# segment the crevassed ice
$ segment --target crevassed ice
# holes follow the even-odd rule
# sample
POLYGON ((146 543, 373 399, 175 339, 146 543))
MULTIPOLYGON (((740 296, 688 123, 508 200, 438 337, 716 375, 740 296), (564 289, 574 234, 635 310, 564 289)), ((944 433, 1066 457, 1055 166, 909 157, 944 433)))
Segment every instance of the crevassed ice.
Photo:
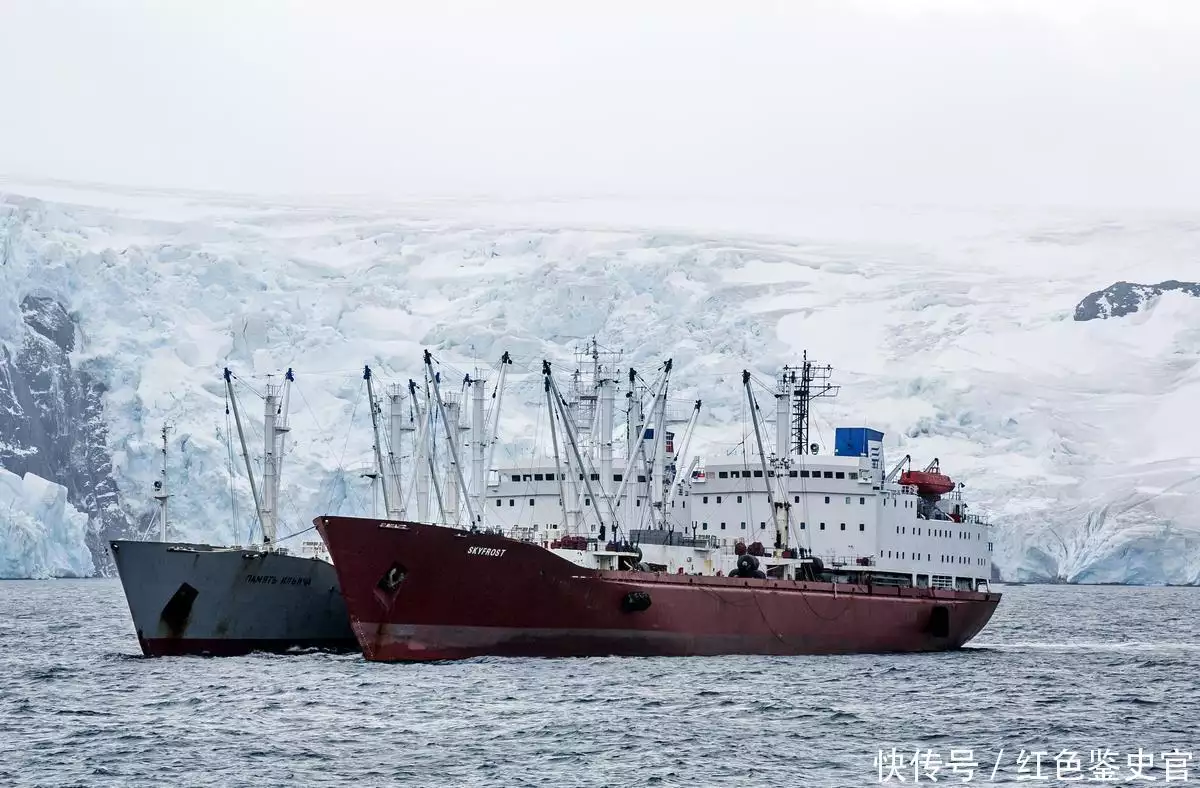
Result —
POLYGON ((85 542, 89 517, 67 503, 67 490, 62 486, 28 473, 22 477, 0 468, 0 578, 89 577, 94 570, 91 554, 85 542))
MULTIPOLYGON (((267 375, 294 366, 304 398, 295 398, 281 497, 281 535, 307 527, 317 514, 381 512, 358 469, 371 461, 369 424, 362 400, 361 363, 371 363, 380 385, 419 377, 423 346, 469 372, 473 358, 489 363, 507 349, 516 360, 497 461, 519 463, 547 439, 538 364, 547 357, 573 369, 572 346, 593 335, 647 374, 667 355, 676 360, 672 396, 705 401, 693 447, 715 460, 737 455, 743 438, 740 371, 745 366, 767 379, 778 365, 798 361, 801 351, 835 366, 842 395, 819 406, 814 429, 827 444, 838 424, 868 424, 886 432, 889 459, 909 453, 921 464, 936 456, 998 528, 995 558, 1009 578, 1056 577, 1093 581, 1192 582, 1200 580, 1200 349, 1200 300, 1169 293, 1132 319, 1072 321, 1079 299, 1117 280, 1193 279, 1200 239, 1189 219, 1064 215, 914 210, 855 214, 829 232, 802 210, 789 212, 771 237, 692 229, 588 228, 586 207, 555 224, 553 205, 504 206, 490 219, 486 204, 282 206, 245 199, 207 203, 194 195, 145 197, 76 191, 56 202, 0 195, 7 264, 0 266, 0 342, 19 335, 18 298, 34 289, 51 290, 79 317, 81 341, 74 360, 104 381, 115 474, 135 522, 154 508, 148 492, 158 473, 158 429, 172 423, 170 537, 242 544, 254 533, 249 489, 237 458, 236 516, 231 502, 220 369, 225 364, 260 388, 267 375)), ((259 403, 245 399, 251 453, 259 454, 259 403)))

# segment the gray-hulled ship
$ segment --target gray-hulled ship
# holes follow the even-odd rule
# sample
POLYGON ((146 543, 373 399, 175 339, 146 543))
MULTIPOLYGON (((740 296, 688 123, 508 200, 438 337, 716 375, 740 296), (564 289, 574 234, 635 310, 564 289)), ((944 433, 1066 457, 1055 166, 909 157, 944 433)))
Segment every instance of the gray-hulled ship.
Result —
POLYGON ((237 655, 257 651, 279 652, 312 648, 347 651, 358 650, 335 572, 319 539, 303 542, 297 555, 276 545, 279 479, 287 427, 288 394, 294 377, 289 368, 283 386, 268 384, 265 398, 264 451, 261 495, 249 457, 230 370, 224 370, 225 383, 262 532, 262 544, 247 547, 181 543, 167 541, 166 435, 164 430, 164 479, 155 483, 160 541, 116 540, 110 544, 143 654, 150 656, 193 654, 210 655, 237 655))

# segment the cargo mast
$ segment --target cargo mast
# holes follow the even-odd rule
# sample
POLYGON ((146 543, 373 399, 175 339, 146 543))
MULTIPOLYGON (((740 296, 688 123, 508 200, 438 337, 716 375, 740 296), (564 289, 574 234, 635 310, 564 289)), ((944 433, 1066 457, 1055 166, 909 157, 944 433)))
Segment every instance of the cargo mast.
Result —
POLYGON ((747 370, 743 370, 743 384, 750 412, 769 504, 776 532, 775 550, 787 549, 787 528, 790 505, 785 495, 782 502, 777 500, 772 483, 774 477, 768 468, 768 460, 762 438, 759 410, 751 388, 751 373, 747 370))
POLYGON ((386 514, 389 518, 393 516, 393 512, 391 492, 391 475, 385 467, 383 460, 379 425, 378 420, 380 409, 374 394, 371 371, 369 366, 364 366, 363 377, 366 383, 374 443, 373 447, 378 477, 380 478, 382 495, 386 514))
POLYGON ((267 385, 264 407, 264 484, 261 497, 250 460, 236 395, 232 387, 233 373, 225 367, 224 378, 227 394, 236 425, 252 495, 259 518, 262 531, 264 548, 270 548, 275 541, 276 533, 278 490, 284 437, 289 430, 286 422, 287 414, 287 405, 290 399, 290 385, 294 380, 293 371, 289 368, 286 373, 283 389, 283 404, 280 406, 280 387, 272 383, 267 385))

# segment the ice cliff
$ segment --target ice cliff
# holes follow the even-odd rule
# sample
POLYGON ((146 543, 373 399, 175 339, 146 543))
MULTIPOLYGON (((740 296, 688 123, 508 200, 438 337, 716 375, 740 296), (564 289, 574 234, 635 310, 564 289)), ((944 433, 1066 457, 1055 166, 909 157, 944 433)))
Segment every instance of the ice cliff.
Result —
POLYGON ((30 473, 21 477, 0 468, 0 544, 0 578, 90 577, 95 571, 91 553, 87 545, 88 515, 75 509, 68 501, 66 488, 30 473))
MULTIPOLYGON (((158 472, 158 431, 170 424, 171 538, 243 543, 252 531, 248 488, 240 471, 231 491, 222 366, 260 390, 267 376, 294 366, 298 379, 282 494, 284 534, 305 528, 316 513, 378 510, 358 467, 371 459, 360 366, 371 362, 381 383, 417 376, 423 346, 467 369, 508 349, 517 360, 497 460, 518 463, 543 436, 537 367, 543 357, 571 364, 571 347, 594 335, 643 370, 673 356, 676 398, 704 400, 704 416, 692 446, 712 457, 734 452, 744 439, 739 371, 745 366, 765 377, 802 354, 833 364, 843 392, 817 410, 816 432, 827 443, 836 424, 869 424, 885 431, 890 457, 938 458, 997 527, 996 561, 1007 578, 1127 582, 1200 581, 1200 432, 1193 413, 1200 394, 1200 300, 1177 290, 1156 294, 1119 320, 1072 320, 1081 297, 1132 276, 1151 282, 1185 279, 1200 257, 1200 231, 1188 217, 1112 217, 872 208, 836 217, 810 209, 725 207, 698 220, 690 207, 547 203, 275 204, 247 198, 23 187, 0 195, 0 340, 5 365, 0 390, 0 465, 14 473, 32 472, 65 485, 69 501, 91 519, 84 538, 103 569, 102 537, 136 532, 154 509, 148 491, 158 472)), ((48 521, 40 532, 46 545, 81 534, 48 521)), ((261 406, 247 396, 248 423, 256 421, 261 406)))

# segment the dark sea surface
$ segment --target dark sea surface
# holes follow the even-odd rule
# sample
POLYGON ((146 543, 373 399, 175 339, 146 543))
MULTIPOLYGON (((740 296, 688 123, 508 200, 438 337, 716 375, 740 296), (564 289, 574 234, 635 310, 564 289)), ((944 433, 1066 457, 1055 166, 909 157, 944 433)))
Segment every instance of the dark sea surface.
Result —
POLYGON ((932 655, 787 658, 487 659, 441 664, 368 664, 358 655, 309 654, 231 658, 141 658, 118 581, 0 581, 0 787, 21 786, 846 786, 934 784, 1073 785, 1062 777, 1080 776, 1086 785, 1188 784, 1200 784, 1200 589, 1044 586, 1007 587, 994 620, 965 651, 932 655), (1154 783, 1129 779, 1139 749, 1154 761, 1144 772, 1154 783), (949 769, 952 748, 957 762, 977 762, 974 774, 949 769), (932 775, 910 764, 919 749, 919 767, 944 765, 932 775), (1034 776, 1040 750, 1044 781, 1018 779, 1034 776), (1161 758, 1176 748, 1192 757, 1161 758))

